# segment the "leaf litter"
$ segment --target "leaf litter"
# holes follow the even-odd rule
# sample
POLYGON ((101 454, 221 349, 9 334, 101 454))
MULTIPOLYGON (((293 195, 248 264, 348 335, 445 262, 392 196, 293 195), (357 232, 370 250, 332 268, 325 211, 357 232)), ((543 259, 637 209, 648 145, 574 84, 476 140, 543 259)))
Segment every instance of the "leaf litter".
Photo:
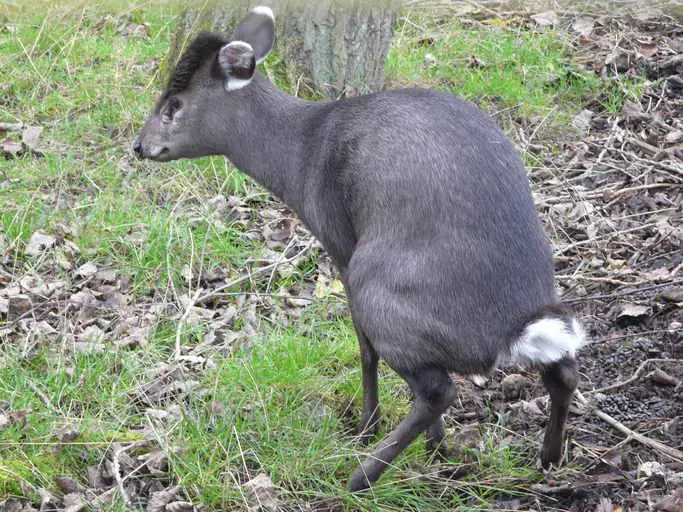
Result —
MULTIPOLYGON (((545 27, 566 25, 574 36, 571 51, 585 67, 614 80, 645 76, 648 81, 639 100, 627 102, 619 113, 609 113, 599 99, 587 103, 572 123, 580 136, 570 140, 535 139, 543 157, 530 171, 537 206, 555 247, 558 287, 564 301, 572 304, 585 320, 593 342, 581 355, 582 389, 591 402, 573 405, 566 468, 558 479, 551 471, 539 482, 527 482, 532 495, 511 497, 501 492, 492 509, 527 508, 562 510, 681 510, 683 464, 610 428, 590 411, 596 408, 631 429, 674 448, 683 446, 682 360, 683 252, 683 96, 681 27, 667 18, 643 20, 583 15, 567 23, 555 13, 545 12, 522 22, 545 27)), ((14 343, 27 354, 60 339, 68 350, 94 352, 141 349, 165 317, 176 323, 178 340, 188 329, 204 331, 197 344, 177 343, 175 357, 150 368, 130 397, 158 427, 183 415, 183 396, 197 391, 202 370, 212 366, 212 355, 229 356, 236 344, 250 343, 264 318, 281 324, 296 319, 315 299, 343 297, 343 287, 328 258, 293 214, 279 203, 232 196, 207 198, 217 221, 242 224, 247 238, 263 242, 264 251, 236 276, 222 270, 183 268, 187 289, 171 300, 135 295, 129 272, 87 261, 66 232, 35 232, 19 253, 3 237, 0 279, 0 343, 14 343), (298 283, 286 289, 273 289, 278 281, 296 276, 298 283), (302 274, 301 265, 312 257, 316 259, 315 271, 302 274)), ((13 498, 0 501, 2 510, 27 512, 48 507, 74 512, 105 507, 116 497, 151 512, 203 510, 203 505, 190 503, 168 475, 168 453, 152 439, 112 445, 99 465, 86 467, 87 483, 68 474, 55 479, 57 495, 41 489, 39 504, 13 498)), ((502 438, 498 445, 537 443, 548 405, 542 386, 535 374, 518 369, 477 381, 457 378, 460 396, 448 413, 449 438, 459 444, 465 464, 461 473, 476 472, 477 452, 483 448, 481 427, 504 417, 517 432, 529 432, 529 438, 502 438)), ((298 504, 283 501, 268 475, 260 474, 245 485, 253 509, 338 510, 336 502, 298 504)), ((0 126, 0 136, 19 145, 0 148, 5 157, 17 157, 22 150, 39 157, 39 128, 0 126)), ((12 410, 0 402, 0 431, 27 421, 31 410, 12 410)), ((145 27, 129 19, 116 21, 117 30, 130 37, 146 37, 145 27)), ((525 133, 535 133, 534 126, 520 126, 518 145, 533 150, 525 133)), ((69 429, 56 433, 59 443, 69 443, 79 436, 69 429)), ((473 56, 470 66, 486 66, 473 56)), ((225 410, 224 404, 213 404, 216 411, 225 410)))

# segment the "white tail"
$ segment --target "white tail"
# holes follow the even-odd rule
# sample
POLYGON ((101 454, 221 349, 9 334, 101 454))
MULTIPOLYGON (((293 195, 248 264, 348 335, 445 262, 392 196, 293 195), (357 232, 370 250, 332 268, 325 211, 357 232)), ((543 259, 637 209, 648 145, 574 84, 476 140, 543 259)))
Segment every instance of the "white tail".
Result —
POLYGON ((546 317, 532 322, 526 326, 519 337, 510 348, 509 358, 500 363, 517 363, 525 365, 548 365, 567 357, 574 358, 576 351, 588 342, 584 331, 578 321, 574 318, 568 319, 546 317))

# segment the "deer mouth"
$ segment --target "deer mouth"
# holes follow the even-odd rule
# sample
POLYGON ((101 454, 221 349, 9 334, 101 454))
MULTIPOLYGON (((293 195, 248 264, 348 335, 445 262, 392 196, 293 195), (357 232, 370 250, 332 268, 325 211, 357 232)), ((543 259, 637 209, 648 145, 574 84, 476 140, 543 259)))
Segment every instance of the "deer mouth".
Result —
POLYGON ((140 159, 148 159, 156 161, 165 161, 170 160, 170 150, 168 146, 163 146, 155 145, 145 148, 140 141, 136 141, 133 147, 133 151, 136 157, 140 159))
POLYGON ((159 162, 165 162, 171 160, 169 147, 165 146, 153 146, 150 148, 141 152, 140 158, 146 159, 159 162))
POLYGON ((165 146, 158 149, 156 147, 154 152, 150 154, 149 158, 156 161, 166 161, 170 160, 170 149, 165 146))

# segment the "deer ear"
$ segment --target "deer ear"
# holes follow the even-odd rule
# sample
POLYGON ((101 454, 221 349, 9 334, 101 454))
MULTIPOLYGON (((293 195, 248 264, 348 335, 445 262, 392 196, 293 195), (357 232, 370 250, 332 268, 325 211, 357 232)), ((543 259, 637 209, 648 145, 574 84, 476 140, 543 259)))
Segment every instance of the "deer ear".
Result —
POLYGON ((239 25, 233 37, 234 40, 244 41, 250 44, 254 50, 257 65, 261 63, 266 57, 272 49, 275 37, 275 30, 274 15, 271 8, 264 6, 259 6, 252 9, 239 25))
POLYGON ((225 77, 225 89, 228 91, 239 89, 249 84, 253 76, 256 67, 255 54, 251 45, 243 41, 232 41, 221 48, 218 57, 219 66, 225 77))

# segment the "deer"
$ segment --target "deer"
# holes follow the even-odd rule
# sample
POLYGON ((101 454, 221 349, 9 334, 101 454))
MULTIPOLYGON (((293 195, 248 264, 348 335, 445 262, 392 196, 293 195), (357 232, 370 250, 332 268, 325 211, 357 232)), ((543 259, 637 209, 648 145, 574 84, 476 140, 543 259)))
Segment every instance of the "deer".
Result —
POLYGON ((202 31, 186 49, 132 148, 138 158, 159 162, 221 154, 290 207, 322 245, 338 269, 344 285, 360 351, 363 406, 357 433, 366 442, 377 436, 381 418, 378 394, 378 363, 380 358, 407 383, 414 397, 409 414, 374 447, 349 478, 350 491, 368 490, 402 451, 424 431, 427 449, 446 458, 444 414, 458 395, 451 374, 470 376, 486 374, 503 365, 520 364, 537 368, 550 397, 549 417, 539 458, 545 468, 561 461, 569 406, 578 381, 576 352, 588 341, 577 317, 560 300, 554 285, 552 250, 536 211, 525 167, 514 145, 491 118, 474 105, 447 92, 417 88, 398 89, 324 102, 302 100, 280 90, 256 68, 271 51, 276 36, 273 10, 262 5, 248 12, 231 35, 202 31))

